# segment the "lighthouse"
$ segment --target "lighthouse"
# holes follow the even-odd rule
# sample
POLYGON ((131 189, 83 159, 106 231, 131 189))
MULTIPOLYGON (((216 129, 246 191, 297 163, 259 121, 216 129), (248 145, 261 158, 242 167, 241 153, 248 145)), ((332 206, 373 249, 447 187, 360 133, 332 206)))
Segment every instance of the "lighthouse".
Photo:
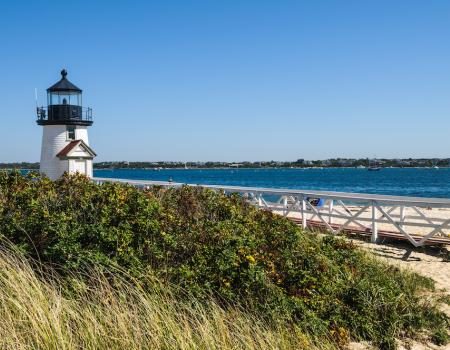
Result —
POLYGON ((65 69, 61 71, 61 79, 55 84, 47 89, 47 108, 43 107, 37 107, 37 124, 43 127, 42 141, 40 163, 40 172, 53 180, 57 179, 66 172, 69 173, 79 173, 92 178, 93 172, 93 159, 97 154, 89 147, 88 131, 88 127, 93 124, 91 108, 82 108, 82 90, 76 86, 67 79, 67 72, 65 69))

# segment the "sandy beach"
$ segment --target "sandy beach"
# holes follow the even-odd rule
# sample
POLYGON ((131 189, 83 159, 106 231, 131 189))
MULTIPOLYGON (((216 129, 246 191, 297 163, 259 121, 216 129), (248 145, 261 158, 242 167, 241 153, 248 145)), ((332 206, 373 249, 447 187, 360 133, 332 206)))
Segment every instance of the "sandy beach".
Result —
MULTIPOLYGON (((443 252, 447 251, 447 260, 448 258, 448 249, 450 249, 450 228, 445 228, 438 236, 449 240, 448 245, 443 245, 440 247, 415 247, 407 241, 403 242, 390 240, 380 240, 379 244, 370 243, 365 240, 348 238, 362 248, 369 251, 379 258, 391 264, 395 264, 403 268, 409 269, 425 276, 431 277, 436 283, 436 287, 440 293, 450 294, 450 262, 446 261, 443 252)), ((405 208, 403 227, 409 233, 417 235, 424 235, 432 231, 432 227, 426 227, 414 226, 415 223, 425 223, 426 221, 417 211, 411 208, 405 208)), ((441 224, 447 220, 450 220, 450 208, 418 208, 430 221, 437 224, 441 224)), ((399 232, 397 228, 391 223, 386 222, 377 224, 379 230, 388 230, 399 232)), ((360 222, 370 228, 370 219, 371 213, 369 208, 362 213, 361 218, 368 220, 360 222)), ((353 215, 361 209, 361 207, 355 206, 349 206, 345 208, 339 208, 335 207, 332 209, 341 212, 348 209, 353 215)), ((336 218, 332 218, 331 222, 337 224, 343 224, 347 219, 336 218)), ((286 215, 290 218, 301 219, 301 213, 296 212, 286 215)), ((394 217, 399 218, 399 209, 394 209, 391 214, 394 217)), ((325 211, 321 211, 323 219, 330 220, 325 211)), ((309 221, 314 215, 309 211, 306 216, 309 221)), ((313 220, 318 220, 317 215, 313 220)), ((277 214, 282 214, 279 210, 277 214)), ((358 227, 353 223, 353 227, 358 227)))
MULTIPOLYGON (((384 262, 406 269, 431 278, 435 281, 436 291, 427 297, 435 299, 443 296, 450 295, 450 261, 448 261, 450 246, 450 229, 446 228, 439 234, 440 238, 449 239, 449 244, 438 247, 415 247, 407 241, 381 240, 379 244, 370 243, 367 238, 357 237, 353 238, 349 237, 346 238, 384 262)), ((403 227, 407 233, 422 236, 428 234, 434 228, 416 226, 415 223, 441 224, 450 219, 450 208, 418 208, 418 211, 412 208, 405 208, 403 227), (421 213, 430 221, 425 220, 421 213)), ((419 342, 413 342, 406 344, 399 343, 399 350, 450 350, 450 345, 442 346, 437 346, 433 344, 423 344, 419 342)), ((349 212, 353 215, 359 211, 362 207, 354 206, 347 206, 346 208, 338 207, 333 208, 333 213, 340 212, 349 212)), ((374 348, 367 344, 354 342, 349 344, 349 350, 369 350, 374 348)), ((400 232, 391 222, 378 223, 378 230, 400 232)), ((371 210, 367 209, 362 213, 361 218, 366 219, 362 224, 370 227, 371 210)), ((450 318, 450 305, 441 303, 440 307, 450 318)), ((347 220, 342 218, 331 218, 331 222, 335 224, 342 224, 347 220)), ((400 217, 400 209, 395 209, 390 213, 397 221, 400 217)), ((287 214, 289 218, 301 219, 301 214, 297 212, 287 214)), ((322 209, 321 213, 323 218, 329 222, 330 218, 327 214, 329 210, 322 209)), ((305 216, 309 221, 314 215, 309 211, 305 216)), ((282 214, 281 210, 275 213, 282 214)), ((318 220, 317 215, 313 220, 318 220)))
MULTIPOLYGON (((382 207, 392 218, 396 222, 409 234, 424 236, 428 234, 434 230, 434 225, 443 225, 441 232, 437 232, 433 237, 440 238, 448 238, 450 243, 450 224, 445 222, 450 220, 450 208, 427 208, 405 207, 402 214, 400 208, 396 208, 392 210, 388 207, 382 207)), ((333 205, 331 212, 331 216, 329 208, 322 208, 320 211, 322 218, 329 223, 341 225, 345 223, 351 215, 357 214, 362 208, 361 206, 347 206, 333 205)), ((349 226, 360 229, 371 229, 372 225, 371 218, 372 217, 371 208, 367 208, 358 217, 359 224, 353 222, 349 226)), ((380 222, 377 222, 378 230, 400 233, 399 229, 387 218, 381 212, 377 211, 377 216, 380 222)), ((321 221, 320 219, 309 210, 305 213, 307 220, 321 221)), ((301 219, 301 213, 298 211, 288 213, 287 217, 301 219)), ((283 211, 274 211, 279 214, 283 214, 283 211)))
MULTIPOLYGON (((378 245, 358 238, 348 238, 362 248, 369 251, 377 257, 391 264, 397 265, 403 268, 409 269, 425 276, 431 277, 436 283, 436 287, 439 293, 450 294, 450 262, 448 261, 448 251, 450 248, 450 228, 445 228, 438 236, 449 240, 448 245, 442 245, 439 247, 415 247, 407 241, 381 240, 378 245), (445 258, 445 251, 447 251, 447 257, 445 258)), ((414 226, 415 223, 424 223, 427 221, 411 208, 405 208, 404 230, 409 233, 417 235, 424 235, 432 231, 432 228, 426 227, 414 226)), ((423 213, 432 223, 440 224, 450 219, 450 208, 433 208, 435 209, 420 208, 419 211, 423 213)), ((397 228, 391 223, 386 222, 378 224, 379 230, 391 230, 399 233, 397 228)), ((365 225, 370 228, 370 208, 362 213, 361 217, 367 221, 360 221, 365 225)), ((353 214, 359 211, 362 207, 354 206, 348 206, 346 209, 353 214)), ((290 218, 301 219, 301 213, 296 212, 286 215, 290 218)), ((336 224, 343 224, 347 219, 333 218, 330 221, 336 224)), ((393 217, 399 217, 399 208, 391 212, 393 217)), ((328 220, 327 212, 321 211, 323 219, 328 220)), ((308 221, 313 215, 310 211, 306 215, 308 221)), ((345 208, 338 208, 334 207, 333 210, 344 211, 345 208)), ((275 212, 279 214, 283 214, 279 211, 275 212)), ((318 220, 317 215, 314 220, 318 220)), ((353 222, 353 227, 357 227, 353 222)))
MULTIPOLYGON (((435 281, 436 291, 428 297, 435 299, 441 296, 450 295, 450 262, 445 260, 443 255, 446 249, 448 254, 449 246, 438 248, 413 248, 410 244, 397 242, 395 243, 375 244, 356 239, 349 239, 363 249, 368 251, 376 257, 388 263, 420 274, 431 278, 435 281)), ((450 349, 450 345, 442 346, 437 346, 433 344, 424 344, 417 342, 413 342, 409 344, 399 344, 399 350, 446 350, 450 349)), ((373 348, 366 344, 362 343, 352 343, 348 346, 350 350, 368 350, 373 348)), ((441 303, 440 307, 450 318, 450 305, 441 303)))

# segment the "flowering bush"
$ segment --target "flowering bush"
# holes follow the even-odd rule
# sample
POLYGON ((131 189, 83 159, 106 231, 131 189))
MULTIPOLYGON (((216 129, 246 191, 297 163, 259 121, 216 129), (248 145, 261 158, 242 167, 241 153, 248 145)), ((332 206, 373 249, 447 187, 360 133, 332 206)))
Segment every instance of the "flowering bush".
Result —
POLYGON ((319 336, 327 336, 339 344, 352 339, 369 340, 385 348, 395 348, 395 337, 415 337, 422 331, 430 336, 445 331, 449 320, 433 306, 422 302, 418 295, 423 290, 432 288, 432 281, 414 274, 403 272, 369 257, 345 240, 328 237, 323 238, 303 231, 287 219, 251 206, 240 197, 197 187, 185 187, 178 189, 165 189, 156 187, 143 191, 127 185, 110 183, 97 185, 82 176, 66 176, 54 182, 36 175, 23 176, 18 173, 1 172, 0 177, 0 235, 10 240, 29 256, 60 269, 61 273, 82 269, 88 265, 116 265, 137 278, 150 273, 198 297, 212 296, 225 305, 229 302, 237 303, 274 321, 283 320, 297 325, 309 333, 319 336))

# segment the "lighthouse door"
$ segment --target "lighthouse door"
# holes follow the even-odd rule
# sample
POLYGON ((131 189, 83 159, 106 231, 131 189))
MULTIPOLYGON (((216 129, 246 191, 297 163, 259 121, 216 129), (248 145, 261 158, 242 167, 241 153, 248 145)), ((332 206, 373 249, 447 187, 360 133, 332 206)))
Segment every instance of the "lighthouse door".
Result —
POLYGON ((84 160, 75 160, 74 163, 74 172, 77 172, 81 174, 86 175, 86 161, 84 160))

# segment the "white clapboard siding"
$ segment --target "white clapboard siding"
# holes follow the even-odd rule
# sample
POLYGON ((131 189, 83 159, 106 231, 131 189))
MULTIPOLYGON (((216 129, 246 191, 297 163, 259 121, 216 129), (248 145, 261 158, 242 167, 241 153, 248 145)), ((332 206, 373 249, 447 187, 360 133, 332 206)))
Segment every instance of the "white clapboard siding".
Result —
MULTIPOLYGON (((72 141, 67 139, 67 131, 65 125, 45 125, 43 128, 43 132, 40 163, 40 172, 46 175, 51 179, 54 180, 60 177, 65 171, 69 171, 69 160, 62 160, 57 157, 57 154, 72 141)), ((77 126, 75 132, 75 137, 82 140, 88 145, 88 137, 87 128, 84 126, 77 126)))

